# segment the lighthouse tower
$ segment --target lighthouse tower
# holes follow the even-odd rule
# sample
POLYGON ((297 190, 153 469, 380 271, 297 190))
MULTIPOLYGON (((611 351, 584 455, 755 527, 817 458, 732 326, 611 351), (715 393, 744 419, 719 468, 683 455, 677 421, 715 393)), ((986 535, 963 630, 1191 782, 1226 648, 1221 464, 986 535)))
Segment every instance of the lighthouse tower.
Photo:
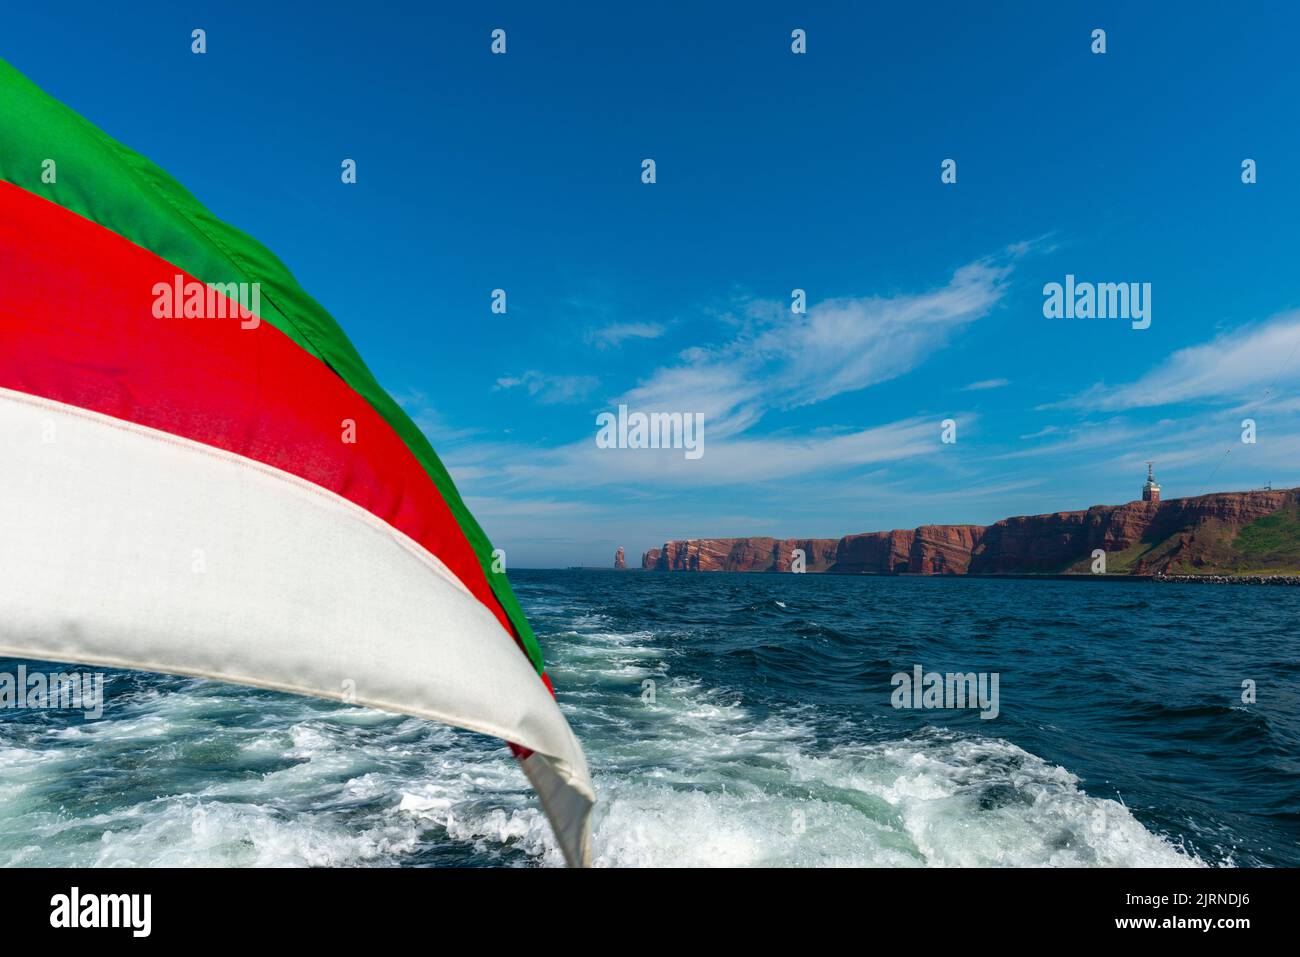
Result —
POLYGON ((1148 462, 1148 477, 1142 491, 1142 500, 1149 502, 1160 502, 1160 485, 1155 482, 1152 469, 1153 463, 1148 462))

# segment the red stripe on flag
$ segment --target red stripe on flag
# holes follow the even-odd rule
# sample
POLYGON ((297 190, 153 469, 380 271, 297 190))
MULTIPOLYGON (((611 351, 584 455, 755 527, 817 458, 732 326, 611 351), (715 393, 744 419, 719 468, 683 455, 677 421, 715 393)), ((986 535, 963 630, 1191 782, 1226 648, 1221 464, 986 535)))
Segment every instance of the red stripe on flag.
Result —
POLYGON ((196 280, 165 260, 93 222, 8 183, 0 182, 0 386, 113 416, 235 453, 300 477, 348 499, 415 540, 444 563, 513 636, 513 630, 468 542, 433 482, 408 447, 375 410, 332 371, 267 322, 245 329, 238 318, 155 318, 155 284, 196 280), (355 444, 343 442, 348 419, 355 424, 355 444))

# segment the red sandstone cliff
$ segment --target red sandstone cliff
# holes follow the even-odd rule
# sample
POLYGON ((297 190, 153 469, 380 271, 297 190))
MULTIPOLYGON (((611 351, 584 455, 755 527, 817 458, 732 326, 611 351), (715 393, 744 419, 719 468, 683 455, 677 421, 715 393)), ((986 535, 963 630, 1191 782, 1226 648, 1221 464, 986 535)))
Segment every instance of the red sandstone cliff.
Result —
POLYGON ((976 574, 1088 572, 1094 548, 1106 551, 1108 572, 1144 574, 1174 570, 1212 570, 1239 565, 1241 557, 1234 543, 1239 530, 1260 518, 1300 506, 1300 489, 1272 491, 1220 493, 1158 502, 1136 501, 1117 506, 1095 506, 1086 510, 1007 518, 989 526, 959 525, 925 525, 916 529, 848 535, 840 539, 778 539, 758 537, 669 541, 643 555, 642 568, 672 571, 789 571, 793 548, 805 550, 807 571, 840 574, 976 574))
POLYGON ((705 539, 666 542, 661 549, 652 549, 643 555, 642 568, 681 571, 789 571, 795 549, 804 549, 805 571, 825 571, 834 563, 837 546, 835 539, 793 539, 779 540, 768 537, 751 537, 747 538, 705 539))
POLYGON ((888 574, 909 571, 912 544, 916 534, 908 529, 888 532, 874 532, 846 536, 838 541, 836 553, 836 559, 832 570, 838 573, 853 574, 888 574))

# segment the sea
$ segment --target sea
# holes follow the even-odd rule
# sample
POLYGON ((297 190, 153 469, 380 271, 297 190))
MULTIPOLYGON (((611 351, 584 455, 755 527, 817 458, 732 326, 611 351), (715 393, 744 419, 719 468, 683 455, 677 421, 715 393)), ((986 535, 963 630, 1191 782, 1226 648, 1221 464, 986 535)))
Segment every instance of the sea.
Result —
MULTIPOLYGON (((1267 867, 1300 866, 1300 589, 1139 581, 1051 581, 803 575, 520 570, 510 577, 539 636, 563 711, 585 746, 598 797, 592 829, 596 866, 1074 866, 1267 867), (934 707, 897 689, 918 667, 928 673, 997 676, 997 707, 934 707)), ((0 710, 0 866, 560 866, 563 861, 524 777, 502 742, 425 721, 334 703, 189 678, 106 671, 104 714, 98 721, 70 711, 0 710)), ((0 672, 14 672, 20 662, 0 659, 0 672)))

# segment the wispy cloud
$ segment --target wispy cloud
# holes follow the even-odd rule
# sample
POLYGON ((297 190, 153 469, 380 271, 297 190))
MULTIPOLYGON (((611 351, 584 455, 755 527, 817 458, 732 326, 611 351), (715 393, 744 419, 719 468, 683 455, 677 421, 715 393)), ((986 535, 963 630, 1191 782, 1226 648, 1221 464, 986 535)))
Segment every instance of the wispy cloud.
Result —
POLYGON ((973 382, 963 387, 962 391, 979 391, 1002 388, 1009 385, 1010 381, 1005 378, 995 378, 973 382))
POLYGON ((481 434, 481 430, 452 427, 446 419, 432 404, 426 395, 418 390, 407 390, 406 392, 394 393, 393 397, 429 440, 436 445, 456 442, 481 434))
POLYGON ((496 379, 494 390, 524 389, 528 394, 544 404, 553 404, 577 402, 583 401, 599 384, 599 378, 589 375, 549 375, 536 370, 530 370, 518 376, 507 376, 496 379))
MULTIPOLYGON (((619 487, 624 494, 647 488, 722 487, 838 475, 924 456, 932 461, 951 452, 941 441, 941 416, 917 416, 868 427, 840 427, 803 434, 758 429, 768 413, 810 405, 894 379, 917 368, 965 326, 989 314, 1001 300, 1014 263, 1025 247, 1012 247, 1000 254, 959 267, 944 284, 924 291, 886 296, 838 297, 813 304, 806 315, 793 315, 785 302, 743 298, 717 327, 728 330, 725 340, 680 351, 675 363, 659 367, 611 402, 639 410, 704 414, 704 457, 687 461, 680 449, 598 449, 594 415, 588 437, 550 448, 514 442, 493 442, 458 450, 446 461, 454 476, 472 482, 481 495, 543 497, 557 488, 619 487)), ((554 376, 531 370, 497 379, 496 390, 520 389, 544 403, 582 401, 600 384, 594 375, 554 376)), ((654 323, 616 323, 605 327, 599 341, 609 343, 661 334, 664 328, 654 323)), ((967 429, 976 421, 974 414, 953 412, 967 429)), ((990 380, 974 386, 993 389, 1005 380, 990 380)))
POLYGON ((615 323, 589 331, 586 336, 586 341, 602 349, 616 347, 630 339, 655 339, 660 337, 666 332, 666 327, 660 323, 648 322, 627 322, 623 323, 615 323))
POLYGON ((1136 381, 1117 386, 1098 383, 1078 395, 1049 407, 1106 410, 1137 409, 1188 402, 1234 401, 1265 398, 1265 391, 1276 383, 1300 381, 1300 368, 1293 361, 1300 346, 1300 312, 1293 311, 1279 315, 1264 323, 1228 331, 1207 342, 1180 350, 1136 381))
POLYGON ((1047 457, 1058 457, 1063 455, 1130 446, 1144 436, 1145 432, 1117 419, 1103 422, 1091 422, 1067 429, 1049 427, 1031 435, 1021 436, 1022 442, 1051 435, 1064 436, 1050 443, 1037 444, 1003 453, 993 457, 1000 460, 1047 457))
MULTIPOLYGON (((696 460, 686 460, 680 449, 598 449, 593 438, 547 450, 497 447, 490 467, 481 455, 472 462, 455 457, 448 463, 455 475, 465 468, 496 476, 502 489, 538 493, 546 489, 608 486, 717 487, 791 479, 811 475, 829 475, 856 468, 942 453, 940 420, 916 417, 856 431, 819 433, 809 436, 776 435, 748 437, 734 436, 715 444, 705 441, 706 454, 696 460)), ((962 423, 973 424, 976 416, 962 412, 962 423)))
POLYGON ((1061 430, 1059 426, 1053 425, 1049 425, 1033 433, 1023 434, 1019 436, 1019 440, 1031 440, 1059 433, 1061 430))
POLYGON ((946 285, 925 292, 887 297, 833 298, 814 304, 804 316, 790 314, 788 304, 762 301, 748 303, 737 334, 723 345, 697 347, 681 354, 679 363, 657 370, 619 399, 638 408, 702 412, 714 437, 739 434, 755 426, 768 411, 808 405, 894 379, 914 369, 947 343, 953 332, 988 314, 1002 298, 1015 252, 961 266, 946 285))

